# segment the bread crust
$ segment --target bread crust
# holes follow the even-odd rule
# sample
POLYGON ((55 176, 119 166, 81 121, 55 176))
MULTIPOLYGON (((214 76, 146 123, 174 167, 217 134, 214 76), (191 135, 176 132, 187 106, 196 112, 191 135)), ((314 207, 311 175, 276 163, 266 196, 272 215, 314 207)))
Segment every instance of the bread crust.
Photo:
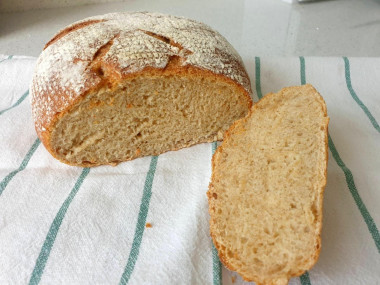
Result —
MULTIPOLYGON (((250 81, 241 58, 232 47, 221 35, 204 24, 178 17, 159 14, 145 13, 115 13, 88 18, 73 24, 67 27, 58 33, 46 44, 43 52, 38 60, 35 73, 31 85, 32 109, 37 134, 48 151, 57 159, 68 164, 86 167, 100 165, 91 163, 73 164, 58 157, 51 145, 51 134, 57 122, 77 105, 86 97, 105 87, 112 91, 126 81, 142 76, 161 77, 177 75, 192 78, 198 77, 213 78, 235 86, 242 92, 243 102, 249 109, 252 105, 250 81), (201 51, 201 47, 182 39, 179 29, 185 29, 188 34, 196 39, 211 41, 218 41, 214 44, 209 44, 208 49, 214 47, 214 51, 208 55, 201 51), (143 52, 136 57, 136 51, 126 54, 119 54, 126 44, 137 39, 142 42, 143 52), (79 67, 81 80, 76 80, 73 76, 79 67), (76 49, 78 44, 88 45, 88 50, 76 49), (56 62, 62 65, 64 72, 51 65, 56 62), (207 64, 207 56, 216 61, 211 64, 207 64), (162 28, 149 25, 162 22, 162 28), (139 23, 143 26, 136 26, 134 22, 139 23), (81 39, 80 34, 86 34, 81 39), (78 38, 85 43, 78 42, 78 38), (125 66, 126 61, 131 64, 125 66)), ((185 146, 176 146, 173 150, 206 141, 192 142, 185 146)), ((111 166, 119 162, 110 162, 111 166)), ((143 155, 136 155, 133 159, 143 155)))
MULTIPOLYGON (((313 257, 307 265, 305 270, 299 272, 298 274, 290 276, 286 276, 286 282, 283 280, 278 280, 278 282, 269 280, 263 283, 260 282, 261 278, 257 276, 253 278, 243 275, 241 276, 245 281, 252 282, 252 281, 259 285, 272 285, 288 284, 289 278, 300 276, 306 271, 313 267, 319 258, 321 247, 321 236, 323 207, 323 197, 324 191, 327 181, 328 149, 328 128, 329 118, 327 115, 327 110, 325 102, 323 98, 311 84, 307 84, 303 86, 298 86, 286 87, 280 90, 278 93, 285 92, 288 90, 293 90, 296 88, 307 88, 308 91, 316 95, 321 105, 326 119, 324 127, 325 145, 324 152, 325 150, 325 164, 326 164, 323 183, 319 196, 321 206, 319 212, 317 224, 318 228, 318 235, 316 238, 316 248, 313 257)), ((240 269, 235 267, 223 253, 215 235, 216 222, 213 215, 214 209, 214 200, 211 194, 215 192, 213 182, 217 179, 215 171, 219 157, 224 151, 226 144, 222 143, 216 150, 212 158, 212 173, 207 194, 209 206, 210 222, 210 235, 216 248, 218 251, 218 255, 221 261, 229 270, 236 271, 240 269)), ((244 131, 243 126, 255 110, 259 108, 264 101, 277 94, 277 93, 268 93, 257 103, 252 106, 247 116, 234 122, 226 132, 225 132, 223 141, 227 140, 236 133, 244 131)))

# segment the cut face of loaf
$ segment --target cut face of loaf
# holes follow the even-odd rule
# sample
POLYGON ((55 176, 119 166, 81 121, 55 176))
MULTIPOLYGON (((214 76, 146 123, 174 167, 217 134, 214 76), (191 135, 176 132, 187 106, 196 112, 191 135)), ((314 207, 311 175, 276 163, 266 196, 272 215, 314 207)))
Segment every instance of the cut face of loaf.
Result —
POLYGON ((213 158, 212 177, 208 192, 210 216, 210 229, 213 240, 222 261, 229 269, 236 271, 247 281, 254 281, 258 284, 287 284, 291 277, 298 276, 313 266, 318 259, 321 245, 322 207, 323 193, 326 182, 327 162, 327 135, 328 119, 324 100, 310 84, 297 87, 284 88, 279 93, 267 95, 253 106, 248 116, 236 122, 226 133, 223 143, 217 150, 213 158))
POLYGON ((59 120, 51 134, 50 146, 58 158, 70 164, 91 166, 92 165, 116 163, 142 156, 159 154, 169 150, 174 150, 202 142, 209 142, 222 139, 222 134, 235 120, 244 116, 249 108, 249 103, 239 88, 214 76, 196 75, 188 77, 183 75, 152 76, 151 74, 146 74, 122 82, 115 90, 101 89, 96 92, 89 94, 59 120))
POLYGON ((81 166, 93 166, 105 164, 113 164, 143 156, 154 155, 203 142, 210 142, 222 138, 222 133, 236 120, 246 115, 252 104, 250 82, 240 57, 226 39, 206 25, 184 18, 153 13, 115 13, 90 18, 74 23, 61 31, 47 43, 37 62, 35 73, 31 84, 32 108, 37 133, 43 143, 53 156, 65 163, 81 166))

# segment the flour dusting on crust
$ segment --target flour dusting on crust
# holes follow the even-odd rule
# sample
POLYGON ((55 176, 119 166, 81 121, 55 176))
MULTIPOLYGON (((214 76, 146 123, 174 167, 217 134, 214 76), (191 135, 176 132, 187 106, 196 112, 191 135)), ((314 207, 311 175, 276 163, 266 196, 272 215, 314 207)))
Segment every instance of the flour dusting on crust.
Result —
POLYGON ((32 97, 33 115, 38 133, 44 132, 56 114, 62 112, 84 93, 98 85, 101 80, 91 67, 96 54, 102 47, 111 41, 111 46, 102 58, 103 62, 112 65, 117 73, 121 76, 140 71, 147 67, 162 69, 166 67, 172 56, 180 57, 183 66, 190 65, 226 76, 241 85, 247 92, 251 93, 250 83, 240 56, 224 37, 206 25, 195 21, 179 17, 154 13, 136 12, 134 13, 115 13, 92 17, 75 23, 67 27, 58 34, 57 38, 48 43, 46 47, 39 57, 30 90, 32 97))

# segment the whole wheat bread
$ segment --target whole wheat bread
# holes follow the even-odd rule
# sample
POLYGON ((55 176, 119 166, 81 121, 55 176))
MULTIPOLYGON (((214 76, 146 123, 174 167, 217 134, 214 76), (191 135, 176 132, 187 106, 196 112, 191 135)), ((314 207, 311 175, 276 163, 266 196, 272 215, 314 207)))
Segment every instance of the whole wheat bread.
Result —
POLYGON ((323 193, 326 182, 327 161, 328 157, 327 140, 328 117, 324 100, 311 85, 285 88, 275 94, 268 94, 255 104, 248 115, 234 123, 226 133, 223 143, 214 154, 212 168, 212 177, 208 192, 211 235, 220 257, 225 266, 237 272, 247 281, 254 281, 258 284, 287 284, 291 277, 299 276, 314 265, 318 258, 321 246, 322 207, 323 193))
POLYGON ((220 140, 224 132, 235 120, 245 116, 252 104, 250 81, 241 58, 224 37, 206 25, 189 19, 156 13, 136 12, 132 13, 116 13, 91 17, 68 26, 54 36, 46 45, 37 62, 31 88, 33 116, 37 133, 47 150, 56 158, 68 164, 82 166, 94 166, 104 164, 113 164, 143 156, 154 155, 199 143, 220 140))

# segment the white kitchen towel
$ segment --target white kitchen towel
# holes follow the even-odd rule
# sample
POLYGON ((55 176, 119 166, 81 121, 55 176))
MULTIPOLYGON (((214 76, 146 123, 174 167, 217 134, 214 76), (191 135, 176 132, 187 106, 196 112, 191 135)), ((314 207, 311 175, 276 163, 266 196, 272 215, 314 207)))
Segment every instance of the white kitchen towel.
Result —
MULTIPOLYGON (((154 157, 146 157, 123 163, 115 167, 105 166, 88 169, 68 166, 57 161, 45 150, 36 135, 31 117, 29 86, 36 58, 0 55, 0 284, 222 284, 245 284, 236 273, 232 273, 221 267, 209 236, 207 200, 206 193, 211 172, 211 156, 217 144, 204 144, 154 157)), ((299 278, 293 278, 289 284, 380 284, 380 207, 380 58, 266 58, 252 57, 245 60, 251 78, 255 101, 268 92, 274 92, 285 86, 298 85, 308 82, 314 85, 326 100, 330 121, 328 182, 325 193, 321 256, 315 267, 299 278)))

